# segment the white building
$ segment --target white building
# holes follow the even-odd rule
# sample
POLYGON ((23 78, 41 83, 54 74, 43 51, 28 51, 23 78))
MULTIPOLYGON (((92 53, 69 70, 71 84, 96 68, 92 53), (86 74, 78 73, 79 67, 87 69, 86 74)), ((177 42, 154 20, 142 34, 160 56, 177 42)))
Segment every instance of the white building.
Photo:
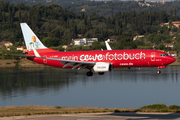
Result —
POLYGON ((81 38, 83 39, 76 39, 72 40, 74 41, 74 45, 81 45, 86 44, 86 38, 81 38))
POLYGON ((81 39, 74 39, 73 42, 74 40, 74 45, 82 45, 87 44, 88 45, 92 45, 93 41, 94 42, 99 40, 96 38, 83 38, 81 39))
POLYGON ((87 45, 92 45, 93 41, 94 42, 99 40, 96 38, 87 38, 86 41, 87 45))
POLYGON ((133 41, 137 40, 141 38, 144 38, 146 36, 142 35, 138 35, 134 37, 133 36, 133 41))
POLYGON ((116 40, 114 39, 107 39, 107 42, 116 42, 116 40))

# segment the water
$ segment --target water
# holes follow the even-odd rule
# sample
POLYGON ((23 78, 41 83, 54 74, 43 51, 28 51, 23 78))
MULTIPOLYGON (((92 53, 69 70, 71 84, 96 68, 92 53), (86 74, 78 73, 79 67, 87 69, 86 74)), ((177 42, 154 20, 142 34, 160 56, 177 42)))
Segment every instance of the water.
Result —
POLYGON ((163 103, 167 105, 180 105, 180 85, 179 81, 180 77, 180 66, 174 66, 170 67, 163 68, 161 74, 156 74, 156 68, 140 68, 142 69, 134 68, 129 70, 125 69, 117 69, 113 71, 100 76, 96 72, 92 77, 88 77, 84 74, 88 71, 79 70, 81 71, 74 70, 54 68, 36 69, 14 69, 0 70, 0 106, 32 105, 62 106, 73 107, 81 106, 88 107, 130 108, 138 108, 142 106, 147 105, 159 103, 163 103))

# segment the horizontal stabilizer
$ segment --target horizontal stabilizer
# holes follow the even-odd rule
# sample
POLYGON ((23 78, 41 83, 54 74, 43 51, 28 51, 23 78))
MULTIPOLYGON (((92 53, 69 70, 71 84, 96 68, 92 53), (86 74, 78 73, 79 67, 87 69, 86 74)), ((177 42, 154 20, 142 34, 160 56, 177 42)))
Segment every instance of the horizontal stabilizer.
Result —
POLYGON ((34 53, 36 57, 41 58, 42 58, 33 46, 32 48, 34 53))

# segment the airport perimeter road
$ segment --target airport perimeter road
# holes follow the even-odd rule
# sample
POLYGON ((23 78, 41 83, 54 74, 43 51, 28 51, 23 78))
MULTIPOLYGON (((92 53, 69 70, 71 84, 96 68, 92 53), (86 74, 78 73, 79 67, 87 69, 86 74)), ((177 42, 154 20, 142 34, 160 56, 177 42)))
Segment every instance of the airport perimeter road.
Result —
POLYGON ((0 118, 0 120, 10 120, 14 119, 23 120, 146 120, 144 119, 153 120, 157 120, 161 119, 166 120, 180 120, 180 114, 178 113, 84 113, 80 114, 62 114, 44 115, 39 115, 23 116, 5 117, 0 118))

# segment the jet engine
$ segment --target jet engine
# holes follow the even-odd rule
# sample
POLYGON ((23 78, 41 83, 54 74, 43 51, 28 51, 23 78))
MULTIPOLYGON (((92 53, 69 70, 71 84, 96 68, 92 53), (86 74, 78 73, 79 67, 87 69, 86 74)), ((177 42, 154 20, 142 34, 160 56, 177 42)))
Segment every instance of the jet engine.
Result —
POLYGON ((111 63, 99 62, 95 64, 93 68, 94 71, 97 72, 108 72, 112 70, 112 64, 111 63))

